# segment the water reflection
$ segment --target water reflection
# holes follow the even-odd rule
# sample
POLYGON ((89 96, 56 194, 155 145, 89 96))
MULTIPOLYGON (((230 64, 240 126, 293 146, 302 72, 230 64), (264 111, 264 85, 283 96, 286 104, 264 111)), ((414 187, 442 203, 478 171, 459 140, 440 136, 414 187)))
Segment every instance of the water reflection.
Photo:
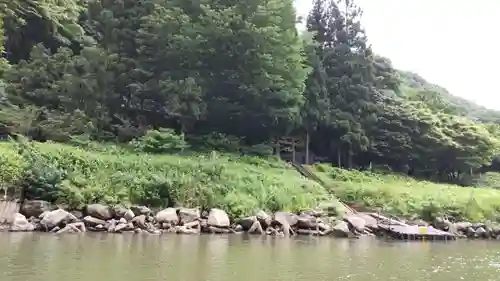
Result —
POLYGON ((0 233, 0 281, 57 281, 78 280, 135 281, 139 280, 214 281, 270 281, 349 280, 353 281, 422 280, 444 281, 467 280, 497 280, 500 272, 500 244, 494 241, 462 241, 443 243, 421 242, 383 242, 371 238, 353 239, 337 239, 310 237, 300 237, 293 239, 278 237, 237 235, 229 236, 208 235, 204 236, 186 236, 166 235, 160 236, 127 234, 123 235, 94 234, 57 236, 48 234, 30 233, 0 233))

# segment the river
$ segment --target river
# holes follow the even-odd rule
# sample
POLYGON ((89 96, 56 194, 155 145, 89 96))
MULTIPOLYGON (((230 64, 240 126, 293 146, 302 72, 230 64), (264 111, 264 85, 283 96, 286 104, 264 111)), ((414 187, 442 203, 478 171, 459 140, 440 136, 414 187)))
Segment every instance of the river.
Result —
POLYGON ((70 280, 111 281, 158 281, 162 280, 185 281, 329 281, 337 280, 370 281, 408 280, 415 281, 500 280, 500 241, 455 241, 446 243, 418 242, 389 242, 367 237, 356 240, 345 239, 301 237, 297 238, 230 236, 211 236, 165 235, 161 236, 124 234, 120 235, 113 234, 57 235, 38 233, 0 233, 0 281, 66 281, 70 280))

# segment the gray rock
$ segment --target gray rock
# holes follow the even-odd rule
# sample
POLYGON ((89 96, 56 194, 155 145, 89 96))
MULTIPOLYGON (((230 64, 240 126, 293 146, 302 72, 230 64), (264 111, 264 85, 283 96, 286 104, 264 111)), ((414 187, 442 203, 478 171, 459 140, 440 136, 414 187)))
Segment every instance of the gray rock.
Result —
POLYGON ((157 213, 155 217, 157 223, 167 223, 171 225, 178 225, 179 223, 179 218, 177 214, 177 210, 174 208, 167 208, 157 213))
POLYGON ((113 218, 118 220, 124 217, 127 212, 129 209, 123 206, 117 205, 112 208, 113 216, 114 214, 113 218))
POLYGON ((318 222, 316 217, 308 214, 307 214, 304 213, 298 216, 297 217, 297 227, 300 229, 317 229, 318 227, 318 222))
POLYGON ((127 221, 132 221, 132 220, 135 216, 134 212, 132 210, 128 209, 125 213, 123 217, 123 219, 125 219, 127 221))
POLYGON ((292 227, 296 225, 298 221, 297 215, 291 213, 285 212, 276 212, 274 215, 273 220, 271 223, 271 227, 275 227, 278 226, 282 228, 283 230, 283 234, 286 236, 290 235, 294 235, 295 233, 292 227))
POLYGON ((45 228, 49 230, 57 226, 61 225, 65 225, 71 223, 77 222, 78 220, 75 216, 68 212, 62 209, 58 209, 53 211, 52 211, 45 214, 40 222, 45 228))
POLYGON ((75 210, 71 211, 70 213, 76 217, 78 219, 82 219, 84 217, 81 211, 75 210))
POLYGON ((365 226, 372 229, 378 229, 378 223, 377 219, 370 215, 365 213, 358 213, 360 214, 356 214, 365 221, 365 226))
POLYGON ((107 231, 113 233, 111 232, 115 232, 115 229, 117 224, 117 220, 113 219, 111 219, 111 220, 107 222, 107 231))
POLYGON ((214 227, 221 228, 229 228, 230 224, 230 222, 229 218, 227 214, 224 210, 214 208, 210 210, 208 217, 207 224, 214 227))
POLYGON ((298 222, 298 216, 294 214, 286 212, 277 212, 274 214, 273 223, 273 224, 276 223, 283 225, 287 224, 290 226, 295 226, 298 222))
POLYGON ((132 223, 120 223, 115 227, 114 232, 115 232, 119 233, 125 231, 131 231, 135 228, 134 227, 132 223))
POLYGON ((11 227, 10 227, 9 231, 16 232, 24 232, 33 231, 35 230, 35 226, 28 221, 25 216, 19 213, 15 213, 13 218, 12 221, 11 227))
POLYGON ((83 222, 84 222, 86 226, 96 227, 98 225, 106 225, 106 221, 91 216, 87 216, 83 218, 83 222))
POLYGON ((243 231, 248 231, 253 225, 257 220, 257 217, 255 216, 249 216, 251 217, 246 217, 241 219, 237 221, 237 224, 241 226, 243 231))
POLYGON ((454 225, 457 231, 461 232, 466 233, 469 227, 472 227, 472 224, 469 222, 456 222, 458 223, 454 223, 454 225))
POLYGON ((265 212, 263 211, 259 211, 256 215, 256 217, 259 222, 264 229, 266 229, 270 226, 272 219, 272 217, 265 212))
POLYGON ((21 209, 20 213, 27 217, 27 218, 34 217, 38 217, 44 212, 53 210, 53 208, 52 204, 46 201, 40 200, 25 200, 21 208, 21 209))
POLYGON ((190 223, 194 221, 199 220, 201 217, 200 210, 197 208, 180 208, 178 211, 179 214, 180 224, 185 224, 190 223))
POLYGON ((153 214, 153 213, 148 207, 140 205, 133 205, 135 206, 131 206, 130 209, 134 214, 136 216, 144 215, 147 217, 153 214))
POLYGON ((135 217, 134 217, 131 222, 137 227, 143 229, 148 229, 148 227, 146 223, 146 215, 140 215, 135 217))
POLYGON ((465 234, 468 235, 466 236, 472 238, 476 236, 476 232, 472 227, 468 227, 465 234))
POLYGON ((41 219, 39 220, 43 219, 43 217, 47 214, 51 212, 49 211, 45 211, 37 217, 39 218, 37 219, 41 219))
POLYGON ((478 227, 475 231, 476 231, 477 236, 485 238, 486 236, 487 238, 487 234, 488 234, 486 230, 484 230, 486 229, 482 227, 478 227))
POLYGON ((321 222, 322 223, 318 223, 318 228, 322 234, 323 235, 327 235, 331 233, 332 231, 332 227, 328 224, 321 222))
POLYGON ((230 232, 230 229, 226 228, 222 228, 213 226, 208 226, 208 233, 221 234, 226 234, 230 232))
POLYGON ((340 221, 335 225, 333 226, 332 230, 332 234, 337 237, 348 237, 350 234, 348 223, 344 221, 340 221))
POLYGON ((474 229, 483 228, 485 227, 485 224, 483 223, 473 223, 472 226, 474 229))
POLYGON ((361 217, 357 215, 349 215, 344 218, 344 219, 349 225, 359 232, 364 232, 366 225, 366 221, 361 217))
POLYGON ((95 218, 97 218, 105 221, 110 219, 113 218, 113 213, 112 209, 108 206, 100 204, 91 204, 86 206, 86 214, 95 218))
POLYGON ((451 227, 452 229, 453 223, 448 220, 448 219, 440 217, 439 217, 435 219, 434 223, 434 227, 440 230, 446 231, 450 230, 451 227))

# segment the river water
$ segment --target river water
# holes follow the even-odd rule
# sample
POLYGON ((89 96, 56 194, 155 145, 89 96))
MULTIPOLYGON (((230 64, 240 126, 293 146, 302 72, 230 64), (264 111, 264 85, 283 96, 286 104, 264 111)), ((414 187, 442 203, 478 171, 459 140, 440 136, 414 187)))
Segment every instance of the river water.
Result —
POLYGON ((184 281, 328 281, 339 280, 362 281, 387 281, 391 280, 406 281, 455 281, 460 280, 481 281, 500 280, 500 241, 454 241, 445 243, 421 242, 389 242, 367 237, 356 240, 327 238, 309 238, 251 237, 235 235, 225 236, 209 236, 165 235, 161 236, 125 234, 121 235, 111 234, 57 235, 34 233, 0 233, 0 281, 7 281, 151 281, 161 280, 184 281))

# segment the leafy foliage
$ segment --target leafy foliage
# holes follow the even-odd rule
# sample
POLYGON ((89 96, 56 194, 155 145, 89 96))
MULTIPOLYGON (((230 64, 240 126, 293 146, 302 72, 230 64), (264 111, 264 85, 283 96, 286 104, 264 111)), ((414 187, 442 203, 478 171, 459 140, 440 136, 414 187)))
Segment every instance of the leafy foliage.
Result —
POLYGON ((398 216, 409 219, 420 218, 431 220, 438 216, 451 215, 460 220, 482 221, 487 220, 497 220, 500 214, 500 193, 495 190, 483 188, 473 189, 454 185, 438 184, 426 181, 417 181, 409 177, 396 174, 383 174, 364 171, 350 171, 324 165, 316 165, 312 168, 322 180, 327 183, 327 187, 342 201, 367 207, 373 210, 398 216))
POLYGON ((151 153, 160 153, 158 154, 177 152, 182 150, 188 147, 183 135, 177 135, 174 130, 170 129, 164 129, 162 128, 158 130, 153 130, 147 131, 145 135, 141 137, 136 140, 132 141, 132 145, 137 149, 144 152, 151 153))
POLYGON ((76 206, 87 203, 103 202, 111 204, 124 203, 140 203, 154 206, 221 207, 234 217, 254 214, 258 209, 298 211, 315 206, 321 201, 329 199, 323 188, 314 182, 305 179, 293 170, 289 169, 281 162, 248 156, 242 157, 215 154, 186 156, 138 154, 124 148, 108 148, 98 145, 94 151, 89 148, 85 149, 51 143, 23 145, 20 155, 16 153, 17 144, 3 143, 0 147, 1 155, 6 154, 13 156, 7 161, 11 167, 18 167, 16 177, 2 178, 13 184, 21 178, 26 184, 26 192, 28 196, 64 202, 76 206))

